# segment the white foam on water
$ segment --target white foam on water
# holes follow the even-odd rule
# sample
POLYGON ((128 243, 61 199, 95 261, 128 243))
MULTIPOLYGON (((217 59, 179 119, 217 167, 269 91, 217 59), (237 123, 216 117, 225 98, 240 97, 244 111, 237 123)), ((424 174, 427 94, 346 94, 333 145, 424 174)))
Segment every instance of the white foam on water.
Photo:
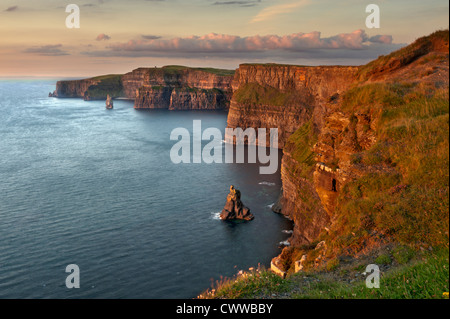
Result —
POLYGON ((283 230, 282 233, 289 234, 293 234, 293 230, 283 230))
POLYGON ((267 207, 272 208, 274 208, 272 207, 276 204, 274 202, 273 204, 267 205, 267 207))
POLYGON ((265 182, 260 182, 259 185, 271 186, 275 186, 277 184, 270 182, 269 182, 263 181, 265 182))
POLYGON ((211 212, 211 214, 210 218, 214 220, 221 220, 220 217, 221 212, 211 212))
POLYGON ((283 241, 278 244, 285 246, 290 246, 290 242, 286 240, 287 241, 283 241))

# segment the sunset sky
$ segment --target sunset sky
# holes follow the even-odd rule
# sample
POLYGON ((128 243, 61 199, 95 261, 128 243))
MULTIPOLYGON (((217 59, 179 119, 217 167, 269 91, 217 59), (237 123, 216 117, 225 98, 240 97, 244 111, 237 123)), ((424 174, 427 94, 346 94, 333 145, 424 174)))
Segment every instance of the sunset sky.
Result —
POLYGON ((0 0, 0 77, 83 77, 113 73, 125 73, 142 66, 160 66, 172 64, 195 66, 205 66, 234 69, 241 63, 252 62, 271 62, 312 65, 325 64, 363 64, 379 56, 390 52, 438 29, 448 29, 449 2, 445 0, 418 1, 414 0, 367 1, 355 0, 239 0, 235 1, 221 0, 83 0, 68 2, 52 0, 31 1, 27 0, 0 0), (381 29, 366 29, 366 6, 372 3, 378 4, 381 11, 381 29), (80 7, 81 25, 80 29, 67 29, 65 22, 67 15, 64 8, 72 2, 80 7))

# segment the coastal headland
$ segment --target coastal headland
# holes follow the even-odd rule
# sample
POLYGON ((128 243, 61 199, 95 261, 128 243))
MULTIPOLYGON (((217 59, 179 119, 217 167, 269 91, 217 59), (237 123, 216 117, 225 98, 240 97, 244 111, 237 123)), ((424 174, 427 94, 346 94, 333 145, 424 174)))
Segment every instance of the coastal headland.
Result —
POLYGON ((241 64, 236 71, 175 66, 159 68, 140 68, 123 75, 112 75, 74 81, 59 81, 56 86, 56 95, 61 98, 78 97, 86 99, 106 99, 106 95, 134 99, 136 109, 203 110, 228 110, 228 128, 279 128, 279 148, 283 150, 281 173, 283 188, 275 210, 294 221, 295 226, 287 247, 272 262, 273 267, 284 274, 316 269, 335 269, 351 258, 358 258, 391 243, 413 249, 448 246, 449 233, 448 204, 448 112, 449 90, 449 33, 446 29, 419 39, 410 45, 362 66, 303 66, 272 64, 241 64))

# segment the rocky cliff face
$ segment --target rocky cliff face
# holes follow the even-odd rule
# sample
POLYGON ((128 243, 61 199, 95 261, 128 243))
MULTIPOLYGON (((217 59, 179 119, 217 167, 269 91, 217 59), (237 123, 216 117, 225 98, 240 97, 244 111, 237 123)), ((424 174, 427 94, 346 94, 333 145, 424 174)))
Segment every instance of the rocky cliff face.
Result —
MULTIPOLYGON (((421 104, 407 105, 416 99, 436 99, 433 103, 442 103, 440 96, 448 94, 448 30, 420 39, 408 47, 378 59, 362 67, 345 67, 333 66, 311 67, 276 65, 241 65, 236 72, 233 83, 233 93, 228 119, 228 128, 279 128, 279 147, 284 150, 281 171, 283 190, 277 210, 294 221, 295 225, 290 248, 285 248, 280 256, 275 259, 278 268, 285 272, 296 260, 295 249, 322 239, 332 240, 339 234, 341 243, 320 247, 320 256, 314 253, 313 265, 318 266, 330 253, 330 246, 342 246, 348 240, 359 244, 344 248, 354 253, 369 247, 369 243, 385 238, 382 221, 378 221, 379 229, 374 231, 377 217, 372 215, 372 211, 382 209, 380 203, 367 210, 355 208, 353 220, 349 221, 342 203, 351 202, 354 207, 359 207, 364 192, 369 193, 382 186, 378 184, 367 186, 373 179, 393 189, 385 192, 392 194, 408 187, 400 183, 402 172, 393 164, 388 151, 393 139, 385 136, 385 141, 379 144, 380 120, 390 112, 401 118, 394 110, 401 106, 406 110, 421 104), (351 231, 352 227, 361 232, 351 231)), ((403 124, 400 119, 395 125, 403 124)), ((421 114, 431 110, 421 110, 421 114)))
MULTIPOLYGON (((290 114, 287 126, 279 114, 287 114, 287 110, 275 105, 260 113, 262 125, 286 125, 281 174, 283 185, 283 193, 280 200, 281 212, 293 220, 295 225, 290 248, 286 248, 276 260, 283 271, 287 270, 302 257, 311 267, 318 267, 329 258, 335 258, 339 248, 350 255, 362 252, 394 235, 388 231, 394 222, 384 224, 381 215, 386 209, 385 218, 395 219, 383 201, 398 205, 393 194, 405 192, 398 200, 413 201, 417 194, 406 195, 407 181, 412 173, 405 170, 418 154, 412 154, 411 159, 396 163, 396 159, 403 157, 400 145, 394 154, 393 146, 401 136, 394 132, 413 119, 419 123, 425 114, 430 117, 425 122, 436 116, 436 121, 448 111, 448 30, 420 39, 410 46, 374 61, 360 68, 320 68, 316 71, 311 67, 309 74, 301 77, 305 82, 295 82, 295 71, 282 67, 267 66, 266 70, 262 67, 246 67, 244 81, 252 81, 277 87, 281 90, 291 87, 310 95, 311 110, 296 118, 290 114), (305 249, 299 248, 324 239, 331 244, 327 248, 305 249), (424 107, 429 104, 442 105, 441 113, 424 107), (420 110, 414 119, 414 108, 420 110), (312 74, 317 75, 320 79, 311 78, 312 74), (398 112, 401 107, 406 113, 398 112), (379 141, 380 133, 384 141, 379 141), (390 119, 394 124, 387 124, 390 119), (376 194, 383 191, 385 195, 376 194), (332 74, 337 71, 337 77, 332 74)), ((258 125, 252 116, 249 121, 243 121, 245 112, 256 113, 256 105, 237 104, 233 97, 229 125, 258 125)), ((401 228, 406 221, 402 221, 397 227, 401 228)), ((407 139, 399 144, 406 144, 407 139)), ((414 237, 414 232, 407 239, 414 237)))
POLYGON ((56 92, 55 96, 61 98, 82 98, 85 100, 105 100, 109 94, 113 98, 122 97, 123 95, 122 75, 107 75, 86 79, 78 80, 58 81, 56 84, 56 92))
POLYGON ((57 98, 83 98, 87 100, 105 99, 109 93, 113 98, 124 97, 135 100, 135 108, 151 108, 177 110, 204 110, 227 109, 232 95, 232 83, 234 71, 206 68, 191 68, 179 66, 169 66, 161 68, 139 68, 124 75, 110 75, 80 80, 64 81, 58 81, 56 87, 57 98))
POLYGON ((175 88, 164 86, 158 86, 154 87, 145 85, 136 90, 135 104, 135 108, 140 109, 158 109, 181 110, 210 110, 227 109, 229 105, 229 98, 227 94, 217 89, 198 89, 179 87, 181 88, 175 88))
POLYGON ((99 84, 100 80, 84 79, 82 80, 58 81, 56 84, 56 93, 57 97, 64 98, 85 98, 87 95, 88 88, 93 85, 99 84))
POLYGON ((364 174, 366 168, 352 162, 354 154, 368 149, 373 146, 376 141, 376 131, 377 121, 375 115, 364 113, 348 114, 342 113, 339 102, 335 101, 323 104, 322 127, 311 118, 310 122, 301 126, 289 139, 283 151, 282 169, 283 195, 281 200, 282 212, 295 222, 294 233, 291 241, 294 246, 313 243, 321 233, 332 224, 339 194, 344 185, 364 174))
POLYGON ((315 117, 317 125, 322 126, 323 104, 332 96, 346 90, 355 79, 358 68, 354 67, 329 66, 319 67, 288 66, 271 64, 265 65, 249 65, 245 64, 240 66, 235 75, 233 83, 234 94, 231 103, 228 119, 228 127, 245 129, 250 127, 257 128, 278 128, 279 140, 279 149, 284 147, 289 136, 297 130, 299 126, 309 121, 311 117, 315 117))
POLYGON ((221 70, 207 69, 196 69, 172 66, 161 68, 140 68, 128 73, 123 76, 123 82, 125 95, 129 98, 135 99, 135 108, 160 108, 173 110, 224 109, 228 108, 232 93, 231 84, 234 72, 221 70))
MULTIPOLYGON (((358 67, 345 67, 337 66, 315 67, 290 66, 269 64, 270 65, 241 65, 236 72, 233 83, 234 94, 231 103, 228 119, 228 127, 245 129, 250 127, 257 128, 278 128, 279 136, 279 147, 284 150, 281 173, 283 185, 283 195, 280 202, 284 214, 294 221, 295 226, 291 244, 296 245, 311 243, 324 227, 330 223, 332 211, 322 204, 322 200, 331 202, 335 201, 338 185, 337 179, 333 188, 334 173, 318 170, 315 174, 315 179, 309 178, 313 175, 311 169, 301 163, 304 159, 305 154, 296 154, 314 146, 302 143, 296 144, 289 139, 300 127, 305 126, 308 132, 304 132, 297 137, 300 142, 316 140, 315 136, 327 124, 325 119, 330 103, 334 100, 354 82, 358 71, 358 67), (319 188, 324 190, 318 192, 319 188)), ((306 157, 310 157, 314 162, 314 156, 310 150, 306 157)))

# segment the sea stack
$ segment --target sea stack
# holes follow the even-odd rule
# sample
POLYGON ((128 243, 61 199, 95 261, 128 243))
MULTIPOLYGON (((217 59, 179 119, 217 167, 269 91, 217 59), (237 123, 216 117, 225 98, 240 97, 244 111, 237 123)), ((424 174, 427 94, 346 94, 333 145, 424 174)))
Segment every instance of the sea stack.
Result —
POLYGON ((250 213, 250 209, 243 204, 241 200, 241 192, 232 185, 230 188, 230 192, 227 197, 227 201, 225 206, 220 215, 221 220, 233 220, 238 219, 245 220, 249 221, 254 219, 254 216, 250 213))
POLYGON ((106 108, 109 109, 113 109, 113 101, 109 94, 107 96, 106 104, 106 108))

